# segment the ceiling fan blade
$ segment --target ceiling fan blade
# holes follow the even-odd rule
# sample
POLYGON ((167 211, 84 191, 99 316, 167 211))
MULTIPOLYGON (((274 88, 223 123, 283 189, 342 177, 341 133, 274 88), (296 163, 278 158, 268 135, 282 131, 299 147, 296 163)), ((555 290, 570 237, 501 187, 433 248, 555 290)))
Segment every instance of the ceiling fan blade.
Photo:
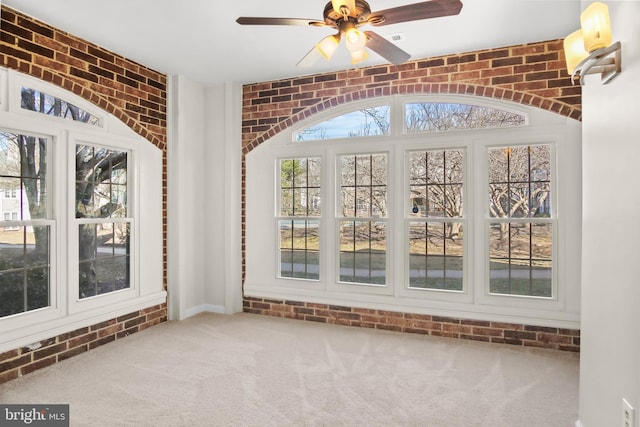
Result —
POLYGON ((365 31, 365 35, 367 36, 367 41, 366 46, 390 62, 397 65, 406 62, 411 56, 406 52, 373 31, 365 31))
POLYGON ((325 22, 316 20, 297 18, 282 18, 260 17, 240 17, 235 21, 239 24, 244 25, 279 25, 302 26, 326 26, 325 22))
POLYGON ((382 10, 371 14, 368 21, 371 25, 378 26, 394 24, 398 23, 459 14, 463 5, 460 0, 431 0, 418 3, 382 10))
POLYGON ((304 68, 306 67, 310 67, 316 64, 322 57, 320 52, 315 45, 307 54, 300 59, 296 66, 304 68))

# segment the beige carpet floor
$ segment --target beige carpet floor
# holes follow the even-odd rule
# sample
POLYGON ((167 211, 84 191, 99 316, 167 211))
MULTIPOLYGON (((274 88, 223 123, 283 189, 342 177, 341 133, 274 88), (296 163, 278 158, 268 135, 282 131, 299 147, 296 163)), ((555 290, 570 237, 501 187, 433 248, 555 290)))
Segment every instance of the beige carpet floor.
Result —
POLYGON ((71 426, 416 426, 439 427, 571 427, 577 419, 579 356, 571 353, 322 324, 245 314, 231 316, 204 314, 179 322, 168 322, 10 382, 0 385, 0 403, 69 403, 71 426))

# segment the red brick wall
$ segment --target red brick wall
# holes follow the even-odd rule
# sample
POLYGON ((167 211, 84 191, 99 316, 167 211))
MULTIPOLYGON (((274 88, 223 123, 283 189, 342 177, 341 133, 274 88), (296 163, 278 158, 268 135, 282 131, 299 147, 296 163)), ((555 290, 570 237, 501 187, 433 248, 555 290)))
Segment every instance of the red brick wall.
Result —
POLYGON ((270 316, 342 325, 420 334, 530 347, 538 347, 577 352, 580 348, 580 330, 533 326, 529 325, 462 319, 447 317, 359 308, 302 302, 245 297, 243 303, 245 312, 270 316))
MULTIPOLYGON (((242 130, 243 161, 242 166, 243 281, 246 267, 244 259, 245 239, 245 156, 262 143, 299 122, 325 110, 354 101, 397 94, 453 94, 472 95, 508 101, 539 108, 581 121, 581 87, 573 85, 566 71, 562 40, 548 41, 418 60, 399 65, 386 65, 245 85, 243 89, 242 130)), ((336 307, 300 302, 264 300, 244 297, 244 310, 248 312, 299 319, 394 330, 518 345, 545 347, 574 351, 579 351, 579 331, 523 325, 478 321, 343 307, 336 307)))
POLYGON ((40 341, 37 348, 22 348, 0 353, 0 383, 14 379, 97 347, 166 321, 166 303, 141 310, 90 326, 82 328, 48 339, 40 341))
MULTIPOLYGON (((64 88, 85 99, 115 116, 162 151, 163 155, 163 251, 164 289, 167 282, 167 127, 166 109, 167 105, 167 76, 79 38, 22 14, 3 5, 1 9, 0 38, 0 60, 2 65, 64 88)), ((35 370, 167 320, 167 304, 163 304, 42 341, 39 349, 32 351, 22 348, 0 354, 0 383, 35 370)))
POLYGON ((243 87, 242 143, 244 155, 265 141, 302 120, 327 109, 354 101, 382 96, 398 94, 466 94, 510 101, 536 107, 581 120, 581 87, 572 85, 566 70, 562 40, 549 41, 419 60, 399 65, 386 65, 247 85, 243 87))

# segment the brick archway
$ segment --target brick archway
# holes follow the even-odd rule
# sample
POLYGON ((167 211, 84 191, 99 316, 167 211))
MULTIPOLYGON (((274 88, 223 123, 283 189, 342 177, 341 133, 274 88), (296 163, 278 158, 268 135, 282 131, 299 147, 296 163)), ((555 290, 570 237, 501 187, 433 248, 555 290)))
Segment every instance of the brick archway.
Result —
POLYGON ((481 85, 458 83, 447 83, 437 84, 424 83, 420 84, 400 85, 392 87, 371 89, 365 89, 326 99, 314 105, 302 110, 290 117, 280 122, 256 138, 243 148, 243 153, 246 154, 263 143, 291 127, 295 124, 326 110, 357 101, 399 94, 428 94, 441 95, 445 94, 470 95, 514 102, 531 107, 536 107, 580 120, 580 111, 560 101, 545 98, 535 94, 481 85))
POLYGON ((570 76, 566 73, 562 40, 549 41, 480 51, 414 61, 399 65, 386 65, 247 85, 243 87, 242 140, 243 153, 246 154, 264 142, 295 124, 327 109, 358 100, 397 94, 451 94, 472 95, 509 101, 546 110, 581 121, 581 87, 572 85, 570 76))

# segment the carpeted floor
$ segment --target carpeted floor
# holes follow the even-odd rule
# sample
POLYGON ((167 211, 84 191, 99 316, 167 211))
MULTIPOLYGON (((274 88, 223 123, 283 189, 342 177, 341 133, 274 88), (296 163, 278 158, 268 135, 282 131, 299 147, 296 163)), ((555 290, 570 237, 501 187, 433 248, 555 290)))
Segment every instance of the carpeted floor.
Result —
POLYGON ((180 322, 168 322, 10 382, 0 385, 0 403, 69 403, 71 426, 416 426, 439 427, 571 427, 577 419, 579 356, 571 353, 322 324, 246 314, 228 315, 203 314, 180 322))

